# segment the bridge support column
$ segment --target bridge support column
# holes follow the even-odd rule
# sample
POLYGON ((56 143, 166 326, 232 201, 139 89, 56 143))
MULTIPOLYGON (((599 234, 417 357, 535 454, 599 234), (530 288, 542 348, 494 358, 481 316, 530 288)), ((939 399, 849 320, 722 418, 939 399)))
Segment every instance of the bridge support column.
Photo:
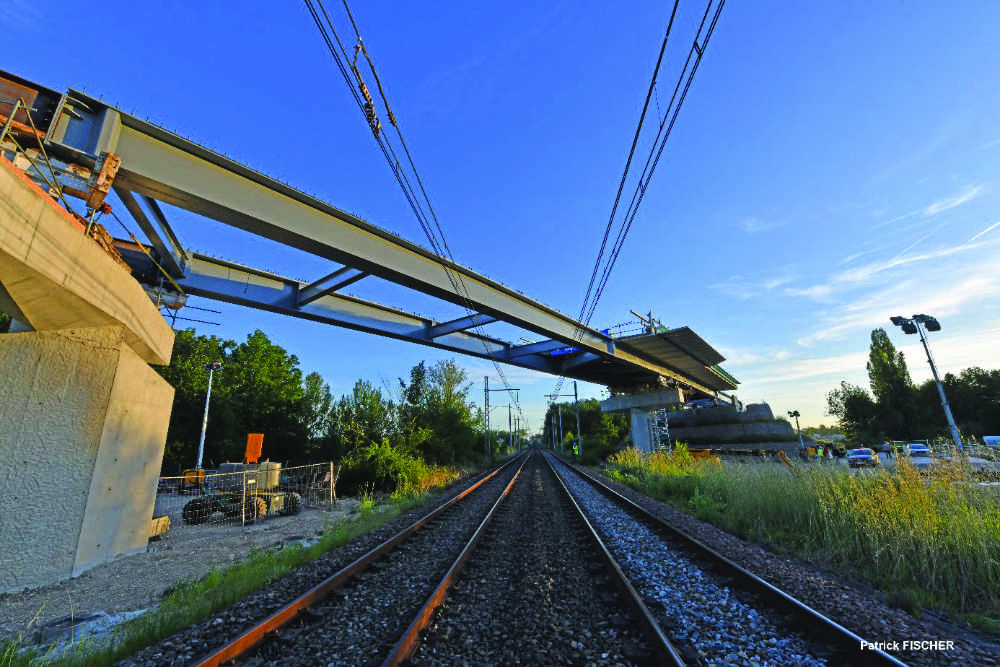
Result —
POLYGON ((71 577, 118 555, 145 550, 174 389, 126 344, 122 327, 103 327, 0 335, 0 451, 4 457, 0 464, 0 524, 0 590, 13 591, 71 577))
POLYGON ((4 309, 31 330, 0 335, 0 593, 53 583, 123 554, 145 549, 174 391, 148 364, 169 364, 174 335, 144 291, 117 260, 85 234, 86 228, 4 159, 0 158, 0 296, 4 309))
POLYGON ((683 399, 679 389, 665 389, 646 392, 615 396, 601 401, 602 412, 628 412, 630 422, 632 443, 640 450, 646 452, 652 451, 653 445, 651 438, 651 420, 650 411, 682 403, 683 399))
POLYGON ((641 451, 646 452, 651 452, 653 447, 651 439, 651 419, 650 414, 647 410, 639 408, 629 408, 630 427, 631 429, 630 433, 633 445, 641 451))

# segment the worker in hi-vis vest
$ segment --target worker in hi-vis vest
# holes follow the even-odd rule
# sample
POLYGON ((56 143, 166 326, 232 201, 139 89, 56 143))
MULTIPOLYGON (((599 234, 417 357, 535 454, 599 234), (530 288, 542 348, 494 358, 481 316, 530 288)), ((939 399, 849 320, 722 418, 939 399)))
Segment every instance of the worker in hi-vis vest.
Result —
POLYGON ((574 441, 572 447, 572 457, 574 462, 576 461, 579 454, 579 446, 577 441, 574 441))

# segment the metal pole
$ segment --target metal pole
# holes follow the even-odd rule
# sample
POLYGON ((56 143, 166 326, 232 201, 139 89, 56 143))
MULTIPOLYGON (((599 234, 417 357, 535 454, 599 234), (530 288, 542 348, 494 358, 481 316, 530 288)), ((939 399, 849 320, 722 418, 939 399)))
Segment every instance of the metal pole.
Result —
POLYGON ((574 379, 573 386, 574 384, 574 400, 576 408, 577 441, 578 450, 582 458, 582 437, 580 421, 579 407, 578 402, 577 383, 574 379))
POLYGON ((202 428, 200 436, 199 447, 195 469, 201 469, 202 465, 205 438, 207 427, 207 423, 212 384, 214 372, 214 367, 209 368, 210 377, 205 403, 202 428))
MULTIPOLYGON (((21 104, 24 101, 19 97, 15 102, 2 130, 0 130, 0 142, 2 142, 9 130, 12 124, 21 104)), ((26 107, 26 112, 29 113, 31 112, 26 107)))
POLYGON ((561 404, 557 404, 558 408, 559 416, 559 440, 560 452, 564 446, 564 437, 562 419, 562 415, 561 404))
POLYGON ((487 460, 491 460, 489 442, 489 399, 488 376, 484 376, 485 383, 484 386, 484 426, 485 448, 485 453, 487 460))
POLYGON ((960 434, 954 421, 943 387, 938 375, 936 369, 925 335, 922 323, 917 320, 913 320, 923 344, 932 373, 940 396, 941 402, 952 437, 960 455, 964 457, 965 453, 960 434))
POLYGON ((801 433, 801 430, 799 422, 799 416, 797 413, 795 416, 797 433, 800 445, 800 449, 804 449, 804 444, 801 433))
POLYGON ((337 477, 333 473, 333 461, 330 461, 330 507, 333 507, 333 499, 337 497, 336 493, 333 489, 333 485, 337 483, 337 477))
POLYGON ((513 441, 512 418, 511 407, 509 403, 508 405, 508 447, 507 445, 508 451, 512 448, 513 441))

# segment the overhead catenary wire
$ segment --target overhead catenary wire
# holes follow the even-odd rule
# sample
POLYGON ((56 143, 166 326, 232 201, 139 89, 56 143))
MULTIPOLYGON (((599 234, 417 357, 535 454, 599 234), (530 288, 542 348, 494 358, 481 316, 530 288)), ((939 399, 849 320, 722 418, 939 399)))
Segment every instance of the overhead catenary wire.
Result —
POLYGON ((593 301, 583 321, 588 324, 594 312, 637 214, 648 187, 690 88, 694 77, 725 4, 725 0, 720 1, 704 36, 702 32, 714 1, 709 0, 708 4, 669 103, 664 117, 659 126, 657 135, 638 181, 614 247, 605 268, 593 301), (684 86, 678 98, 678 92, 683 82, 684 86))
MULTIPOLYGON (((323 39, 361 112, 368 122, 373 135, 406 199, 426 236, 433 252, 438 256, 454 292, 463 302, 469 316, 479 312, 472 305, 470 293, 460 273, 452 267, 457 266, 412 156, 403 136, 396 117, 392 111, 385 91, 346 0, 342 2, 357 39, 354 60, 350 57, 322 0, 304 0, 323 39), (395 132, 420 193, 414 188, 377 116, 374 103, 356 63, 359 52, 363 54, 377 86, 387 117, 395 132)), ((478 332, 486 356, 490 359, 522 418, 523 413, 516 394, 511 389, 504 372, 492 351, 487 345, 480 324, 472 328, 478 332)))
MULTIPOLYGON (((704 37, 702 33, 716 0, 709 0, 706 7, 668 105, 659 124, 657 133, 638 180, 610 251, 604 260, 604 253, 619 205, 622 192, 629 173, 637 141, 641 132, 650 97, 655 92, 660 65, 672 27, 677 6, 675 2, 635 135, 599 250, 578 319, 584 326, 589 325, 628 235, 682 106, 725 4, 725 0, 719 0, 704 37), (598 271, 601 275, 594 288, 594 281, 598 271)), ((560 377, 556 385, 554 393, 561 391, 564 378, 560 377)), ((577 329, 578 341, 584 333, 583 329, 577 329)))

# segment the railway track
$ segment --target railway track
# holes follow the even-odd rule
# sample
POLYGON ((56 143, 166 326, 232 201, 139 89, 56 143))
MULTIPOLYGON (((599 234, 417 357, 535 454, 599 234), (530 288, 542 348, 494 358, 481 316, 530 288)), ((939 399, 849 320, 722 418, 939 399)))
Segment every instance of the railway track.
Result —
POLYGON ((863 648, 862 638, 761 579, 657 517, 588 474, 546 454, 570 489, 655 614, 662 628, 690 664, 860 665, 901 665, 905 664, 881 651, 863 648))
POLYGON ((298 665, 621 664, 902 665, 886 653, 861 649, 860 638, 707 549, 698 546, 593 478, 546 454, 533 453, 513 460, 227 643, 189 664, 298 665))

